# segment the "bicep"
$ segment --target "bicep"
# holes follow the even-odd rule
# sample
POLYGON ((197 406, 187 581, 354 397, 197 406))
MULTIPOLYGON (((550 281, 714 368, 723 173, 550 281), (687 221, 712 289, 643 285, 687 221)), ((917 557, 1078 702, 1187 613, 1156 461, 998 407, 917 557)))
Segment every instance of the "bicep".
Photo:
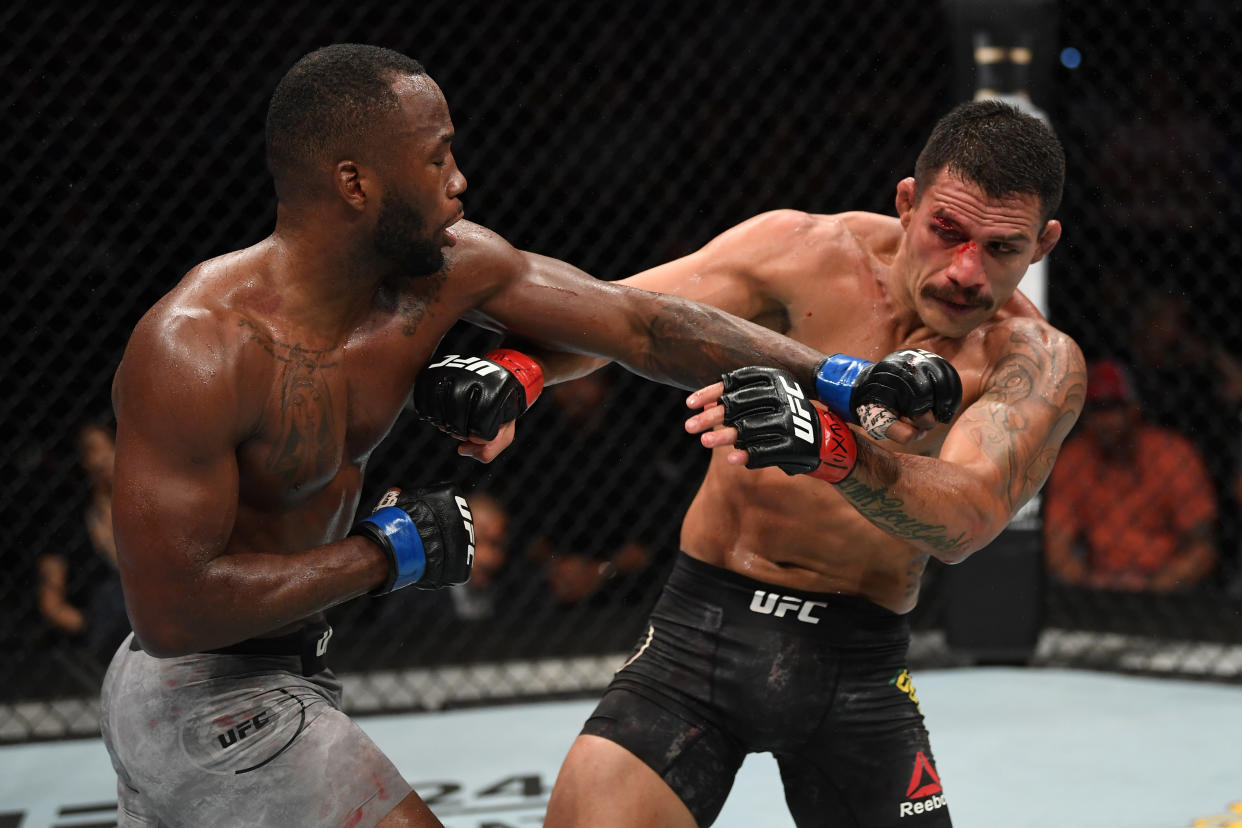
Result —
POLYGON ((563 348, 572 352, 604 356, 612 356, 613 344, 637 336, 642 330, 642 300, 638 292, 596 279, 564 262, 528 252, 513 251, 515 256, 506 276, 467 318, 486 327, 506 331, 546 346, 563 348))
POLYGON ((602 354, 600 343, 616 342, 618 337, 644 330, 648 322, 667 305, 655 297, 663 294, 708 305, 742 319, 755 320, 782 311, 778 271, 769 247, 779 244, 779 228, 771 227, 772 219, 763 216, 728 230, 694 253, 615 282, 599 280, 562 261, 509 248, 504 277, 497 288, 478 308, 478 313, 498 326, 547 344, 577 343, 573 350, 602 354))

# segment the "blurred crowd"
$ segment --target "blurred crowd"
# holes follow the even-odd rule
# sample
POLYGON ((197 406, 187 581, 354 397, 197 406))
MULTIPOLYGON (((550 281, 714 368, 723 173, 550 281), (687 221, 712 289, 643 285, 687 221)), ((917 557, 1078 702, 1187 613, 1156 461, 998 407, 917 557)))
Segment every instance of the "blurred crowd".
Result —
MULTIPOLYGON (((677 550, 676 528, 707 458, 681 429, 681 392, 656 387, 611 368, 550 389, 519 424, 519 439, 508 453, 487 467, 464 460, 477 538, 472 579, 461 587, 433 592, 412 590, 340 607, 332 623, 360 629, 350 650, 337 656, 343 668, 473 661, 624 650, 633 642, 677 550), (643 428, 630 432, 634 404, 643 406, 643 428), (400 632, 376 636, 367 631, 387 628, 400 632)), ((1047 570, 1053 580, 1071 586, 1110 591, 1242 595, 1237 516, 1242 499, 1236 418, 1242 399, 1242 362, 1191 329, 1188 308, 1173 295, 1152 294, 1136 306, 1131 351, 1090 360, 1085 409, 1044 490, 1043 533, 1047 570)), ((73 446, 82 486, 68 535, 35 561, 35 604, 42 622, 33 639, 83 683, 94 682, 128 628, 116 565, 110 510, 114 434, 112 423, 102 419, 81 423, 73 446)), ((444 451, 452 450, 449 438, 435 435, 444 451)))

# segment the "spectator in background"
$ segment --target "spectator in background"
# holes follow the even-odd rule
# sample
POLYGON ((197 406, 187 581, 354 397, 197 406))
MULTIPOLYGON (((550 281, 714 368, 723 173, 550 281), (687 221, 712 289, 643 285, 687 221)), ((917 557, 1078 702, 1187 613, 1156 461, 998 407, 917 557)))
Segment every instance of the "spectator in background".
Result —
POLYGON ((71 638, 81 640, 101 662, 105 662, 129 629, 116 563, 116 549, 112 528, 112 490, 115 434, 111 423, 91 421, 80 426, 76 436, 76 451, 79 464, 86 475, 89 488, 82 527, 86 531, 81 547, 92 552, 79 558, 58 552, 41 555, 37 562, 38 583, 37 602, 40 613, 53 628, 71 638))
POLYGON ((470 621, 490 619, 497 614, 501 588, 500 577, 508 558, 508 532, 509 516, 503 505, 491 495, 477 491, 467 497, 473 517, 475 548, 473 565, 469 581, 445 592, 451 597, 454 614, 457 618, 470 621))
POLYGON ((1046 488, 1044 527, 1047 564, 1053 576, 1068 584, 1108 589, 1171 592, 1191 589, 1204 581, 1218 563, 1213 537, 1217 512, 1214 488, 1200 453, 1188 439, 1168 428, 1145 422, 1130 374, 1122 363, 1111 359, 1094 362, 1088 368, 1087 402, 1079 429, 1064 445, 1046 488))
MULTIPOLYGON (((1242 550, 1242 526, 1230 495, 1234 480, 1242 473, 1238 427, 1242 420, 1242 363, 1223 339, 1224 324, 1211 321, 1210 310, 1178 290, 1152 289, 1135 301, 1130 341, 1136 387, 1146 420, 1185 434, 1200 451, 1217 494, 1218 521, 1215 529, 1219 550, 1242 550)), ((1222 560, 1219 573, 1222 584, 1242 578, 1242 554, 1231 552, 1222 560)))
POLYGON ((1196 325, 1192 318, 1196 312, 1186 295, 1168 290, 1152 290, 1138 298, 1131 328, 1132 349, 1139 380, 1136 387, 1148 418, 1158 424, 1186 430, 1205 451, 1220 451, 1236 429, 1222 414, 1236 412, 1242 405, 1242 363, 1221 341, 1213 341, 1205 330, 1205 324, 1196 325))
MULTIPOLYGON (((548 465, 540 477, 540 491, 525 496, 542 498, 537 523, 527 529, 533 536, 526 549, 527 563, 543 570, 549 591, 558 607, 603 606, 620 599, 630 604, 640 600, 630 593, 645 585, 653 598, 657 588, 642 574, 650 569, 654 556, 643 530, 644 516, 635 506, 645 507, 659 497, 649 488, 602 497, 598 487, 582 484, 580 474, 582 468, 597 468, 623 475, 636 464, 633 457, 660 453, 650 447, 651 436, 627 433, 623 439, 616 439, 616 410, 612 406, 619 378, 608 368, 548 388, 542 410, 532 411, 530 417, 540 416, 540 431, 557 444, 556 462, 548 465)), ((680 405, 669 406, 669 433, 680 436, 680 405)), ((648 424, 659 414, 648 412, 644 418, 648 424)))

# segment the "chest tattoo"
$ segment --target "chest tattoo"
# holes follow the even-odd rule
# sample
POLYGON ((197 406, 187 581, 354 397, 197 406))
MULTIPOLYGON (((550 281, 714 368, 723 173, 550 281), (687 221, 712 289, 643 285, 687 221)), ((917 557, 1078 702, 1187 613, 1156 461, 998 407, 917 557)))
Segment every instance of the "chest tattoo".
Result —
POLYGON ((276 341, 244 320, 240 325, 251 329, 254 340, 278 363, 280 419, 279 432, 265 464, 266 468, 293 487, 319 474, 337 461, 339 452, 330 386, 323 372, 339 364, 330 360, 334 349, 310 350, 297 343, 291 345, 276 341))

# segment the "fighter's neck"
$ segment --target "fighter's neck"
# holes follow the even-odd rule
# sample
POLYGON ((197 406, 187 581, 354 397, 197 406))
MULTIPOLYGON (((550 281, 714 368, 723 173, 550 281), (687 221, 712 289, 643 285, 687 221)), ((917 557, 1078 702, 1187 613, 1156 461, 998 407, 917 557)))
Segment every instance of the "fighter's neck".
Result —
POLYGON ((891 325, 899 340, 908 343, 926 342, 943 338, 927 325, 919 315, 912 291, 915 280, 915 271, 907 255, 904 240, 893 256, 878 273, 878 283, 886 298, 891 314, 891 325))
POLYGON ((279 229, 257 246, 255 251, 264 263, 260 269, 268 286, 281 296, 281 316, 310 326, 330 337, 343 338, 373 307, 376 292, 384 277, 380 263, 370 261, 370 255, 357 255, 345 240, 327 233, 285 233, 279 229))

